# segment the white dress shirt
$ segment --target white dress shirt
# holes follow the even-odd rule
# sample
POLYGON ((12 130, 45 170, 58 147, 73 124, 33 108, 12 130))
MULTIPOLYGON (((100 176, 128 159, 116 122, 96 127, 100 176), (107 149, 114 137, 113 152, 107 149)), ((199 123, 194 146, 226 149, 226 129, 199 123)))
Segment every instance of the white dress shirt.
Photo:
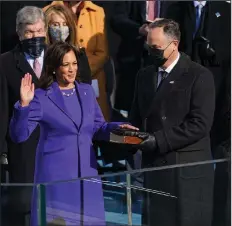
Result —
POLYGON ((201 16, 202 9, 206 4, 207 1, 193 1, 194 5, 194 7, 196 7, 200 5, 202 6, 199 8, 199 16, 201 16))
MULTIPOLYGON (((32 69, 33 69, 33 66, 34 60, 30 55, 25 52, 24 52, 27 62, 29 63, 32 69)), ((37 58, 41 66, 41 70, 43 67, 44 54, 44 50, 43 50, 40 56, 37 58)))
POLYGON ((179 52, 177 58, 173 61, 171 65, 169 65, 169 67, 165 69, 165 70, 160 67, 158 69, 158 78, 157 87, 158 87, 162 79, 162 77, 160 71, 164 71, 168 73, 167 76, 168 76, 173 69, 177 63, 180 57, 180 53, 179 52))

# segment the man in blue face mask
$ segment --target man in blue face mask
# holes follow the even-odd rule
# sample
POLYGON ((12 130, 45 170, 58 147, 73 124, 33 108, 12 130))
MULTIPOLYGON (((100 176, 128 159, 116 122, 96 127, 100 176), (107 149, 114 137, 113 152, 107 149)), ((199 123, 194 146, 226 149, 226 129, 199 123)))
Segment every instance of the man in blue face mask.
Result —
MULTIPOLYGON (((0 100, 1 103, 0 110, 1 123, 0 152, 8 151, 9 177, 11 183, 33 183, 35 152, 39 136, 39 127, 37 127, 27 142, 20 144, 15 144, 9 139, 7 130, 10 117, 11 117, 14 104, 19 99, 21 79, 27 73, 31 74, 35 87, 38 87, 43 64, 45 44, 46 26, 44 14, 40 8, 29 6, 23 8, 17 13, 16 24, 16 31, 19 37, 19 44, 12 50, 1 55, 0 58, 0 75, 1 79, 0 100)), ((24 218, 23 214, 27 213, 30 209, 31 190, 19 187, 10 190, 9 199, 12 200, 10 210, 19 213, 20 219, 15 218, 16 223, 8 223, 8 225, 24 225, 24 223, 19 220, 24 218)), ((8 216, 13 216, 9 212, 8 216)))

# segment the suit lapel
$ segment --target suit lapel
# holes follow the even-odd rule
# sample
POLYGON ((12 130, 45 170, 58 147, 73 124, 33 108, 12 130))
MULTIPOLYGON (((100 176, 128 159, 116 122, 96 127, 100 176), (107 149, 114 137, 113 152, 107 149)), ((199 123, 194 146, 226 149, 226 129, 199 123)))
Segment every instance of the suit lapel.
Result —
POLYGON ((204 34, 207 38, 211 37, 211 36, 210 32, 213 31, 213 37, 214 35, 214 31, 218 29, 217 26, 218 25, 216 20, 220 18, 217 18, 216 13, 218 13, 218 11, 213 9, 213 4, 210 3, 212 2, 207 2, 205 6, 205 11, 206 9, 204 20, 204 34))
POLYGON ((138 85, 142 87, 142 92, 138 92, 139 97, 142 93, 141 99, 143 103, 142 106, 147 106, 149 107, 156 94, 157 86, 157 70, 155 66, 151 65, 145 69, 144 73, 141 78, 138 85))
POLYGON ((24 54, 21 51, 20 47, 18 46, 17 46, 14 51, 14 57, 16 62, 16 66, 19 70, 23 72, 22 76, 23 78, 24 74, 29 73, 32 75, 32 79, 33 83, 37 86, 39 82, 39 81, 36 75, 30 65, 27 61, 24 54))
MULTIPOLYGON (((151 101, 147 111, 145 115, 145 118, 149 116, 152 112, 153 108, 155 104, 156 103, 163 100, 167 94, 169 94, 172 89, 173 85, 175 85, 175 81, 179 79, 182 75, 186 73, 187 68, 186 67, 186 57, 188 57, 184 54, 182 52, 179 60, 166 79, 163 81, 161 86, 157 89, 156 90, 155 95, 154 95, 152 100, 151 101)), ((156 73, 156 77, 158 77, 157 75, 156 73)))
POLYGON ((47 95, 50 100, 72 121, 74 123, 78 130, 79 130, 79 127, 75 121, 71 116, 67 110, 67 108, 65 106, 62 94, 59 88, 57 83, 55 81, 49 88, 47 92, 47 95))

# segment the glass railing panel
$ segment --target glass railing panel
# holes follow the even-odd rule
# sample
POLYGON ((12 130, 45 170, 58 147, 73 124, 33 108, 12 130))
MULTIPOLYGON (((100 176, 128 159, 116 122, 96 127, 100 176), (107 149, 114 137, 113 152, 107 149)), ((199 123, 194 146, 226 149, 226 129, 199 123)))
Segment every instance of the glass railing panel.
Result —
POLYGON ((220 160, 168 166, 164 164, 156 167, 133 171, 109 174, 98 176, 78 178, 67 181, 59 181, 41 184, 13 184, 1 183, 1 226, 17 225, 22 226, 56 226, 60 225, 105 226, 136 226, 195 225, 226 226, 230 225, 230 162, 226 159, 218 159, 220 160), (144 179, 143 183, 138 183, 137 176, 141 175, 144 179))
MULTIPOLYGON (((228 179, 225 171, 220 171, 220 167, 228 167, 229 162, 226 159, 222 160, 167 166, 163 166, 135 171, 104 175, 102 176, 81 178, 71 181, 67 181, 44 184, 45 192, 45 196, 37 199, 44 199, 46 204, 46 213, 41 215, 41 209, 38 209, 41 217, 46 216, 46 225, 53 225, 52 222, 58 225, 108 225, 151 226, 155 225, 159 226, 172 225, 211 225, 215 220, 214 211, 219 211, 215 199, 218 195, 222 200, 226 193, 227 200, 231 192, 227 185, 218 188, 214 182, 215 174, 219 173, 221 177, 228 179), (143 176, 144 180, 143 184, 137 183, 136 176, 138 172, 143 176)), ((229 211, 225 209, 223 221, 226 221, 229 211)), ((226 209, 229 203, 222 203, 226 209)))

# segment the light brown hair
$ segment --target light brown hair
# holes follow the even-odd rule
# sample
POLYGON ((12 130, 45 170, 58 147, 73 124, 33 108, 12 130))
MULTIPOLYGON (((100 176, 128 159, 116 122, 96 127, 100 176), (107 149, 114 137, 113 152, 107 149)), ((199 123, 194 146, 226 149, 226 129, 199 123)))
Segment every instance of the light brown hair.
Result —
MULTIPOLYGON (((63 5, 51 5, 45 12, 45 16, 47 21, 48 27, 51 19, 51 15, 54 13, 59 15, 64 16, 65 19, 68 27, 69 27, 69 36, 66 41, 67 42, 70 44, 75 46, 78 47, 77 40, 77 35, 75 19, 73 14, 71 10, 67 7, 63 5)), ((49 45, 53 42, 51 42, 51 38, 49 34, 49 32, 47 32, 47 36, 46 40, 48 45, 49 45)))

